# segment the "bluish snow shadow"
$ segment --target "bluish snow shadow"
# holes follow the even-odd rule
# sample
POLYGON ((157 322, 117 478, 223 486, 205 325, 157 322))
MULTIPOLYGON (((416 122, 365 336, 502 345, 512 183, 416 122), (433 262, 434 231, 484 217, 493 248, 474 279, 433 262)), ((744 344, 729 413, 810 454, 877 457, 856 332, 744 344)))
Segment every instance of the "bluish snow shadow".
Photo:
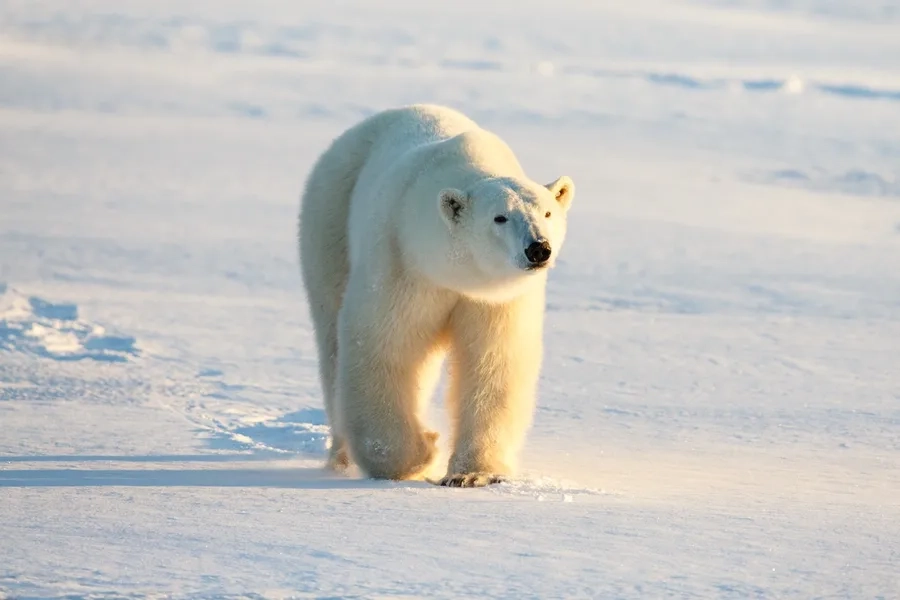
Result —
POLYGON ((2 283, 0 287, 0 350, 17 351, 59 361, 74 361, 88 359, 104 362, 123 362, 139 354, 134 337, 108 332, 104 327, 79 318, 77 305, 64 302, 51 302, 36 296, 26 297, 2 283))
POLYGON ((427 482, 396 482, 367 479, 354 479, 334 474, 322 468, 273 468, 269 469, 141 469, 127 470, 105 469, 52 469, 0 470, 0 488, 94 487, 192 487, 247 488, 330 489, 361 489, 403 487, 431 487, 427 482))
POLYGON ((189 454, 167 455, 34 455, 0 456, 0 464, 6 463, 55 462, 67 463, 84 462, 126 462, 143 463, 160 462, 164 463, 177 462, 195 462, 212 463, 223 462, 268 461, 292 458, 278 453, 229 454, 189 454))

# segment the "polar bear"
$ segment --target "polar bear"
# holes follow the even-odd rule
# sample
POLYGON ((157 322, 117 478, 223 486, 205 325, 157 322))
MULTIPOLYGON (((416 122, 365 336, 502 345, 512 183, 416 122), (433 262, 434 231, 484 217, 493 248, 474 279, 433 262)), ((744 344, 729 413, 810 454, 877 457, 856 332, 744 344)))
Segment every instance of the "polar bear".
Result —
POLYGON ((574 183, 566 175, 545 186, 528 179, 511 149, 499 138, 454 109, 431 105, 415 105, 376 113, 340 135, 314 164, 302 194, 298 229, 302 275, 316 336, 321 382, 332 439, 327 466, 340 472, 354 462, 370 477, 397 480, 422 478, 437 455, 437 434, 422 426, 425 408, 436 387, 444 357, 449 356, 448 408, 452 430, 452 453, 442 485, 473 487, 499 482, 512 473, 532 417, 542 356, 542 333, 547 272, 558 256, 566 235, 566 216, 574 195, 574 183))

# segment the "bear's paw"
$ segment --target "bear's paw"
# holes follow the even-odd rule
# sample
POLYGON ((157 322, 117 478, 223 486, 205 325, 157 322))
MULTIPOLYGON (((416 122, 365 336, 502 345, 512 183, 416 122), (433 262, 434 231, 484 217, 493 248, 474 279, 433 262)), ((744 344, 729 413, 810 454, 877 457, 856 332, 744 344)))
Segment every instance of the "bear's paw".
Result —
POLYGON ((508 480, 506 476, 498 474, 483 472, 478 472, 474 473, 467 473, 449 474, 436 483, 441 486, 450 487, 464 487, 469 488, 480 487, 484 487, 488 485, 506 482, 508 480))

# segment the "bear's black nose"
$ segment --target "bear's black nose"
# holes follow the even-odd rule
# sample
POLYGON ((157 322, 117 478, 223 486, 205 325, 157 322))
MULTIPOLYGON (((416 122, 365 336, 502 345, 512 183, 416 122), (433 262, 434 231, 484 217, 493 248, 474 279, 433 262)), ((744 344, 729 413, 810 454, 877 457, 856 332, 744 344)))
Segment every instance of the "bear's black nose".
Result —
POLYGON ((551 247, 547 241, 535 241, 528 246, 525 250, 525 254, 530 263, 537 265, 545 263, 551 255, 551 247))

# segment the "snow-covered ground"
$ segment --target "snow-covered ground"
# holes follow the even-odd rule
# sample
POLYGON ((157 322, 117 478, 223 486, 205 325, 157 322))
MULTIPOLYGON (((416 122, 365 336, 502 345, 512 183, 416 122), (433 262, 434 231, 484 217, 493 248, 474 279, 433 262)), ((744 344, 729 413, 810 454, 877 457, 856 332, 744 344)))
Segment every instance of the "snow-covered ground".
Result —
MULTIPOLYGON (((0 598, 192 597, 541 598, 893 598, 900 596, 900 34, 900 3, 895 0, 520 1, 431 3, 406 0, 310 3, 268 0, 10 0, 0 3, 0 598), (550 281, 544 372, 521 479, 473 491, 329 476, 320 470, 327 441, 313 342, 298 271, 294 233, 299 191, 312 161, 337 133, 375 110, 420 101, 455 105, 506 138, 538 181, 569 173, 578 185, 565 252, 550 281)), ((439 400, 432 418, 443 427, 439 400)))

